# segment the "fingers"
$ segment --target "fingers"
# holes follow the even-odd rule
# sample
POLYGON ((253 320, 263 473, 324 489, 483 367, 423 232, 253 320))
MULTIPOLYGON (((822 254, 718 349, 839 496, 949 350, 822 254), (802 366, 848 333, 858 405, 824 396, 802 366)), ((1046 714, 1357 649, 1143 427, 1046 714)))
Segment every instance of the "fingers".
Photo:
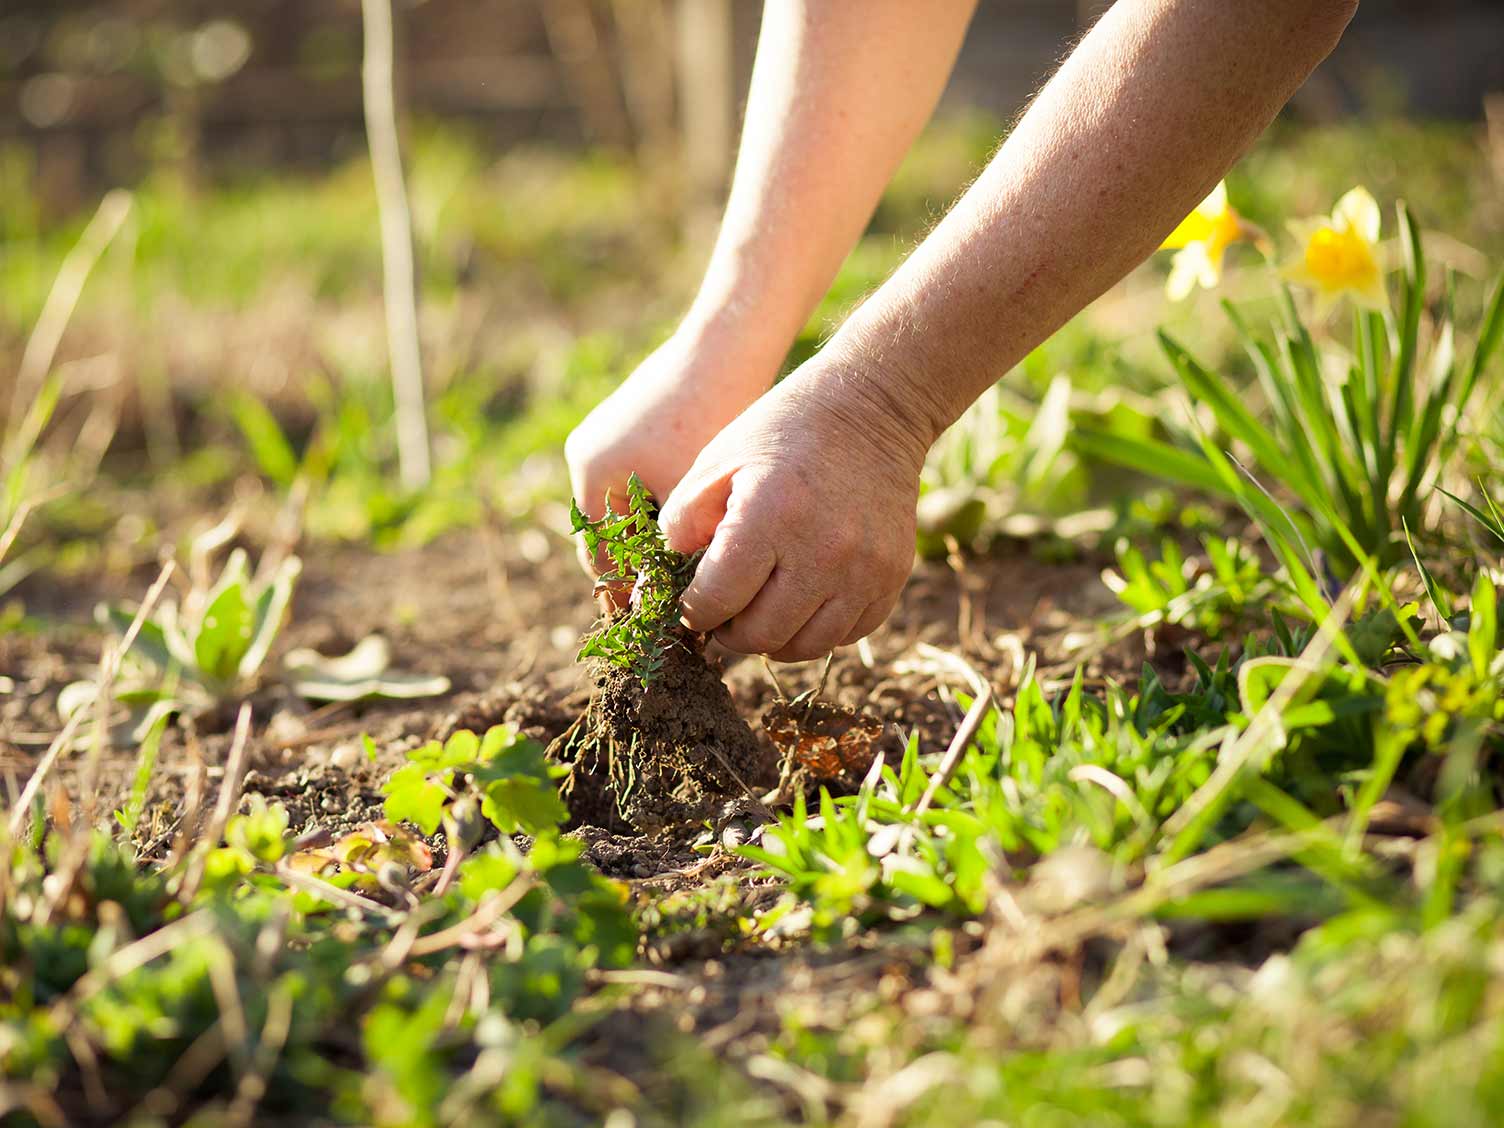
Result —
POLYGON ((770 657, 781 662, 801 662, 823 657, 844 641, 865 613, 866 607, 864 602, 832 597, 822 605, 803 627, 770 657))
POLYGON ((881 599, 871 604, 862 613, 855 624, 840 641, 838 645, 851 645, 870 634, 886 621, 896 604, 898 596, 896 592, 890 597, 881 599))
POLYGON ((669 546, 686 553, 706 547, 693 578, 681 597, 682 620, 692 629, 704 633, 717 629, 744 610, 756 598, 773 573, 777 559, 773 536, 767 534, 767 521, 736 510, 731 477, 698 479, 691 475, 670 496, 659 518, 669 546))
POLYGON ((725 517, 732 490, 731 475, 708 479, 690 474, 670 494, 659 513, 659 522, 668 546, 678 552, 689 554, 711 545, 725 517))
POLYGON ((812 569, 793 569, 780 566, 776 568, 752 600, 725 625, 716 631, 716 638, 726 647, 736 652, 772 654, 781 651, 786 645, 822 607, 826 596, 812 580, 812 569))
POLYGON ((683 620, 691 629, 704 633, 717 629, 748 607, 758 595, 774 571, 777 557, 770 543, 762 538, 750 535, 733 523, 727 522, 719 529, 696 569, 696 574, 681 597, 681 613, 683 620))

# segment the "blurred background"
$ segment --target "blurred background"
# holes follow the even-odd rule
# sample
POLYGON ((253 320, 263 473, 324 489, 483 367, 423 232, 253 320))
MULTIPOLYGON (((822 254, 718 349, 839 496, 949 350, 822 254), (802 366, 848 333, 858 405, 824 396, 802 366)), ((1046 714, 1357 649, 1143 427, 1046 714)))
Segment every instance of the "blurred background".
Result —
MULTIPOLYGON (((0 21, 0 138, 31 150, 44 209, 49 218, 83 206, 100 186, 131 182, 168 164, 188 180, 323 167, 364 151, 360 82, 361 14, 357 0, 9 0, 0 21)), ((693 161, 705 176, 725 176, 762 9, 758 0, 399 0, 396 6, 401 105, 408 115, 465 127, 476 144, 496 153, 525 142, 594 147, 641 161, 693 161)), ((1504 88, 1504 8, 1488 0, 1367 0, 1342 46, 1295 102, 1295 117, 1329 121, 1357 113, 1400 112, 1465 121, 1482 116, 1488 94, 1504 88)), ((1004 120, 1015 113, 1074 36, 1107 5, 1098 0, 983 0, 947 98, 947 111, 983 110, 1004 120)))
MULTIPOLYGON (((362 8, 358 0, 7 0, 0 12, 0 372, 16 391, 0 397, 12 433, 36 389, 13 383, 71 251, 86 251, 47 369, 59 378, 58 403, 36 449, 53 480, 89 484, 49 508, 26 536, 61 546, 55 565, 89 567, 110 551, 143 552, 152 528, 247 492, 305 491, 307 534, 382 545, 420 543, 457 524, 524 518, 562 492, 558 446, 574 421, 671 327, 696 283, 731 164, 762 6, 752 0, 396 0, 394 91, 411 207, 421 356, 433 437, 433 482, 420 491, 399 482, 382 301, 382 246, 362 109, 362 8), (89 225, 107 191, 123 211, 89 225)), ((1342 45, 1230 179, 1235 206, 1276 231, 1288 217, 1325 211, 1351 184, 1365 183, 1387 207, 1401 195, 1411 201, 1445 265, 1479 277, 1504 243, 1504 6, 1493 0, 1366 0, 1342 45)), ((878 282, 973 176, 1042 78, 1105 5, 1079 0, 983 0, 939 115, 895 180, 863 241, 789 360, 808 354, 852 302, 878 282)), ((1152 396, 1167 378, 1141 326, 1166 320, 1209 349, 1220 347, 1202 304, 1166 305, 1161 262, 1126 282, 1004 382, 1005 432, 1022 434, 1055 377, 1069 376, 1073 409, 1104 392, 1152 396)), ((1008 508, 1057 520, 1099 501, 1087 470, 1059 449, 1009 489, 1008 508)))

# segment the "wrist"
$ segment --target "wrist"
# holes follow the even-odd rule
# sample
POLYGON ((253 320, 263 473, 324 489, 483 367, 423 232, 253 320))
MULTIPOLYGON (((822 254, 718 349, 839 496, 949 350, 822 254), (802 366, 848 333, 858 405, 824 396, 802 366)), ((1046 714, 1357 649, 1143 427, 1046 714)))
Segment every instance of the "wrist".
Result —
POLYGON ((808 395, 818 404, 830 410, 860 441, 885 450, 895 466, 902 468, 917 480, 929 450, 939 433, 926 406, 914 393, 914 385, 906 378, 901 378, 889 360, 850 342, 833 339, 813 358, 785 381, 796 395, 808 395))
POLYGON ((848 320, 816 358, 836 367, 845 394, 861 402, 870 412, 886 421, 888 426, 901 435, 906 448, 916 455, 919 464, 954 418, 938 393, 942 385, 921 350, 916 333, 879 333, 848 320))
POLYGON ((712 262, 682 323, 681 331, 711 340, 715 346, 768 370, 770 385, 819 300, 808 301, 793 292, 787 277, 768 277, 767 271, 752 263, 712 262))
POLYGON ((788 345, 759 332, 752 318, 739 309, 702 307, 697 303, 686 315, 673 334, 674 347, 693 360, 682 371, 697 383, 709 385, 748 404, 771 387, 787 354, 788 345))

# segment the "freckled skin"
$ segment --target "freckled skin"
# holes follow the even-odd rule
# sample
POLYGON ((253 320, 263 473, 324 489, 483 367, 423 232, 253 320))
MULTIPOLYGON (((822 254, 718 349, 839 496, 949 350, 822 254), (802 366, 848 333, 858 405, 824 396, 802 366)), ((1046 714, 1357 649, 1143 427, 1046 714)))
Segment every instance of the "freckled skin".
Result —
POLYGON ((686 621, 737 649, 794 661, 816 657, 873 630, 892 608, 911 563, 919 470, 929 446, 997 377, 1145 258, 1203 198, 1335 45, 1357 5, 1353 0, 1122 0, 1107 11, 1041 92, 982 174, 897 271, 854 312, 818 354, 770 391, 778 365, 863 229, 887 180, 931 111, 955 57, 976 0, 772 0, 767 4, 737 168, 722 228, 698 297, 678 333, 573 433, 567 450, 577 497, 597 509, 607 489, 620 490, 634 468, 665 503, 661 520, 675 548, 708 551, 685 597, 686 621))

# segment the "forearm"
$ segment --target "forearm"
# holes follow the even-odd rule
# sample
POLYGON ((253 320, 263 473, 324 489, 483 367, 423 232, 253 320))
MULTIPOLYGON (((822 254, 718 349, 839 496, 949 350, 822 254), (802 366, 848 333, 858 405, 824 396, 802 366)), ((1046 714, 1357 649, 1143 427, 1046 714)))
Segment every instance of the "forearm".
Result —
POLYGON ((1339 39, 1353 6, 1335 0, 1121 0, 1100 21, 1041 94, 978 181, 892 278, 847 322, 827 348, 851 361, 834 369, 907 417, 907 426, 927 445, 1008 368, 1151 253, 1262 130, 1339 39))
POLYGON ((826 290, 867 223, 888 180, 932 111, 951 69, 976 0, 942 0, 918 5, 910 0, 770 0, 766 5, 732 190, 702 287, 687 320, 692 326, 731 323, 772 354, 775 367, 826 290))

